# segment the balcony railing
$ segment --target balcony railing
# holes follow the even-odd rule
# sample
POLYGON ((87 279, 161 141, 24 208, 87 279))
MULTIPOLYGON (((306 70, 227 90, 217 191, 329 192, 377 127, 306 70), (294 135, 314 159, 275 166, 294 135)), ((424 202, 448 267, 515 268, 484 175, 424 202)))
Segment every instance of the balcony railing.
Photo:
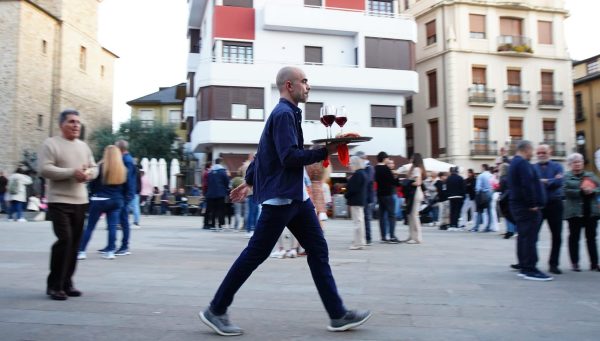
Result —
POLYGON ((498 154, 497 141, 485 140, 470 140, 470 152, 471 156, 494 156, 498 154))
POLYGON ((504 107, 526 107, 530 105, 530 92, 521 90, 510 89, 503 92, 504 96, 504 107))
POLYGON ((549 146, 552 150, 552 156, 561 157, 566 157, 566 144, 565 142, 547 141, 543 141, 543 144, 545 144, 549 146))
POLYGON ((472 87, 468 89, 468 98, 469 104, 476 105, 480 105, 493 106, 496 102, 495 89, 490 89, 483 87, 472 87))
POLYGON ((497 50, 499 52, 512 52, 530 54, 534 53, 531 47, 531 40, 529 37, 521 36, 513 36, 503 35, 498 37, 497 42, 498 45, 497 50))
POLYGON ((538 91, 538 106, 541 108, 555 109, 559 109, 563 107, 563 92, 550 92, 538 91))

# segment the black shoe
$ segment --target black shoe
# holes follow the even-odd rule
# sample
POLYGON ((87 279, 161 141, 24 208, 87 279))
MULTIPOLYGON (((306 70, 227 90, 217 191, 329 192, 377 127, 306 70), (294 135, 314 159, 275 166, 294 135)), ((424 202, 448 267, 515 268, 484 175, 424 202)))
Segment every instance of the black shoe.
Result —
POLYGON ((556 266, 550 266, 549 271, 550 273, 555 274, 562 274, 562 271, 556 266))
POLYGON ((395 237, 392 238, 391 237, 388 241, 388 243, 393 244, 397 244, 401 242, 395 237))
POLYGON ((348 330, 359 326, 366 322, 372 315, 370 311, 363 311, 351 310, 346 312, 346 313, 342 318, 338 319, 332 319, 329 326, 326 328, 330 331, 338 332, 348 330))
POLYGON ((578 264, 573 264, 572 266, 572 270, 576 272, 581 272, 581 270, 578 264))
POLYGON ((513 232, 507 232, 505 233, 503 238, 506 239, 510 239, 514 234, 513 232))
POLYGON ((591 271, 596 271, 600 272, 600 266, 596 265, 592 265, 590 268, 591 271))
POLYGON ((46 295, 47 294, 51 299, 56 300, 58 300, 63 301, 68 299, 68 297, 66 293, 64 291, 60 290, 47 289, 46 295))
POLYGON ((82 296, 82 292, 73 287, 71 287, 69 288, 64 290, 67 296, 72 297, 78 297, 82 296))
POLYGON ((510 267, 514 270, 522 270, 522 267, 518 264, 511 264, 510 267))
POLYGON ((389 239, 383 238, 385 239, 381 239, 380 243, 388 243, 389 241, 389 239))

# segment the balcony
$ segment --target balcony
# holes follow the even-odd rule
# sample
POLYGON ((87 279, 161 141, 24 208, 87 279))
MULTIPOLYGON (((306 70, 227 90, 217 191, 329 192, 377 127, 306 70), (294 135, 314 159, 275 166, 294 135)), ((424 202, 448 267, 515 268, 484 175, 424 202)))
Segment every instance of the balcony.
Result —
POLYGON ((262 25, 265 30, 285 31, 346 36, 355 36, 359 33, 368 32, 368 36, 375 37, 416 41, 417 35, 416 23, 411 16, 402 14, 384 13, 377 11, 364 10, 364 6, 359 6, 355 9, 349 6, 344 8, 309 6, 305 6, 303 0, 290 0, 286 1, 276 0, 266 1, 262 17, 262 23, 258 20, 257 25, 262 25))
POLYGON ((504 54, 508 54, 520 56, 530 56, 534 53, 531 47, 531 39, 527 37, 523 36, 509 36, 503 35, 498 37, 497 42, 498 46, 497 51, 504 54))
POLYGON ((549 146, 552 150, 552 156, 557 157, 563 158, 566 157, 566 144, 565 142, 547 141, 543 141, 543 144, 545 144, 549 146))
POLYGON ((468 89, 468 101, 469 105, 476 106, 486 106, 490 107, 494 106, 496 102, 495 93, 495 89, 490 89, 479 86, 475 86, 477 87, 472 87, 468 89))
POLYGON ((529 107, 530 103, 530 92, 528 91, 519 90, 513 89, 503 91, 504 97, 504 107, 511 108, 525 108, 529 107))
POLYGON ((538 91, 538 108, 541 109, 556 110, 560 110, 564 107, 563 98, 563 92, 550 92, 538 91))
POLYGON ((470 155, 473 157, 494 157, 498 155, 497 141, 485 140, 470 140, 470 155))

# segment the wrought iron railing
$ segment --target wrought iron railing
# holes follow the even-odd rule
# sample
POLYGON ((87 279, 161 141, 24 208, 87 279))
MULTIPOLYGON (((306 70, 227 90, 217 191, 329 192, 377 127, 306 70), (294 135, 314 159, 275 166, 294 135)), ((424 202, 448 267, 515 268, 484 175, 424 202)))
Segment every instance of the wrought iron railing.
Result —
POLYGON ((531 40, 529 37, 521 36, 502 35, 498 37, 497 42, 498 44, 497 51, 502 52, 508 52, 529 53, 533 53, 531 46, 531 40))
POLYGON ((469 103, 473 103, 492 104, 496 102, 495 89, 487 89, 489 88, 475 86, 468 89, 468 97, 469 103))
POLYGON ((538 94, 538 105, 541 106, 558 106, 562 107, 564 105, 563 98, 563 93, 561 92, 557 92, 539 91, 538 94))
POLYGON ((503 91, 504 97, 504 105, 519 105, 528 106, 530 103, 530 91, 527 91, 511 89, 503 91))
POLYGON ((497 141, 487 140, 470 140, 470 152, 471 156, 485 156, 496 155, 498 154, 497 141))

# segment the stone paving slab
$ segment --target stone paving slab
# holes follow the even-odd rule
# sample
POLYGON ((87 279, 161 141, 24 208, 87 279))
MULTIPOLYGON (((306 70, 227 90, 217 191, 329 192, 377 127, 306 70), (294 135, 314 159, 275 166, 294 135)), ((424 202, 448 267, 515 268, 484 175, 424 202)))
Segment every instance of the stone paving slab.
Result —
MULTIPOLYGON (((327 317, 314 286, 305 258, 291 259, 269 259, 259 267, 239 292, 230 310, 233 321, 245 329, 243 340, 598 340, 600 333, 600 273, 569 271, 566 245, 560 254, 564 274, 547 283, 524 281, 507 267, 514 262, 514 240, 504 240, 496 233, 473 233, 440 231, 432 227, 424 227, 424 245, 375 244, 366 250, 348 251, 352 235, 350 220, 327 221, 326 234, 330 249, 330 262, 345 306, 371 309, 375 316, 358 330, 346 333, 326 332, 327 317)), ((230 265, 247 243, 244 234, 230 231, 212 232, 200 229, 202 218, 195 217, 143 216, 142 229, 132 231, 132 255, 107 261, 94 251, 106 245, 105 221, 101 221, 90 243, 87 259, 79 262, 75 283, 84 293, 83 297, 60 302, 50 300, 44 295, 50 247, 54 240, 49 222, 24 223, 1 221, 0 266, 0 341, 92 340, 157 340, 161 341, 216 340, 223 338, 214 334, 198 320, 197 313, 207 305, 230 265)), ((544 228, 539 241, 540 268, 545 270, 549 248, 548 231, 544 228)), ((582 247, 582 269, 590 268, 582 247)), ((407 236, 407 226, 399 226, 399 237, 407 236)))

